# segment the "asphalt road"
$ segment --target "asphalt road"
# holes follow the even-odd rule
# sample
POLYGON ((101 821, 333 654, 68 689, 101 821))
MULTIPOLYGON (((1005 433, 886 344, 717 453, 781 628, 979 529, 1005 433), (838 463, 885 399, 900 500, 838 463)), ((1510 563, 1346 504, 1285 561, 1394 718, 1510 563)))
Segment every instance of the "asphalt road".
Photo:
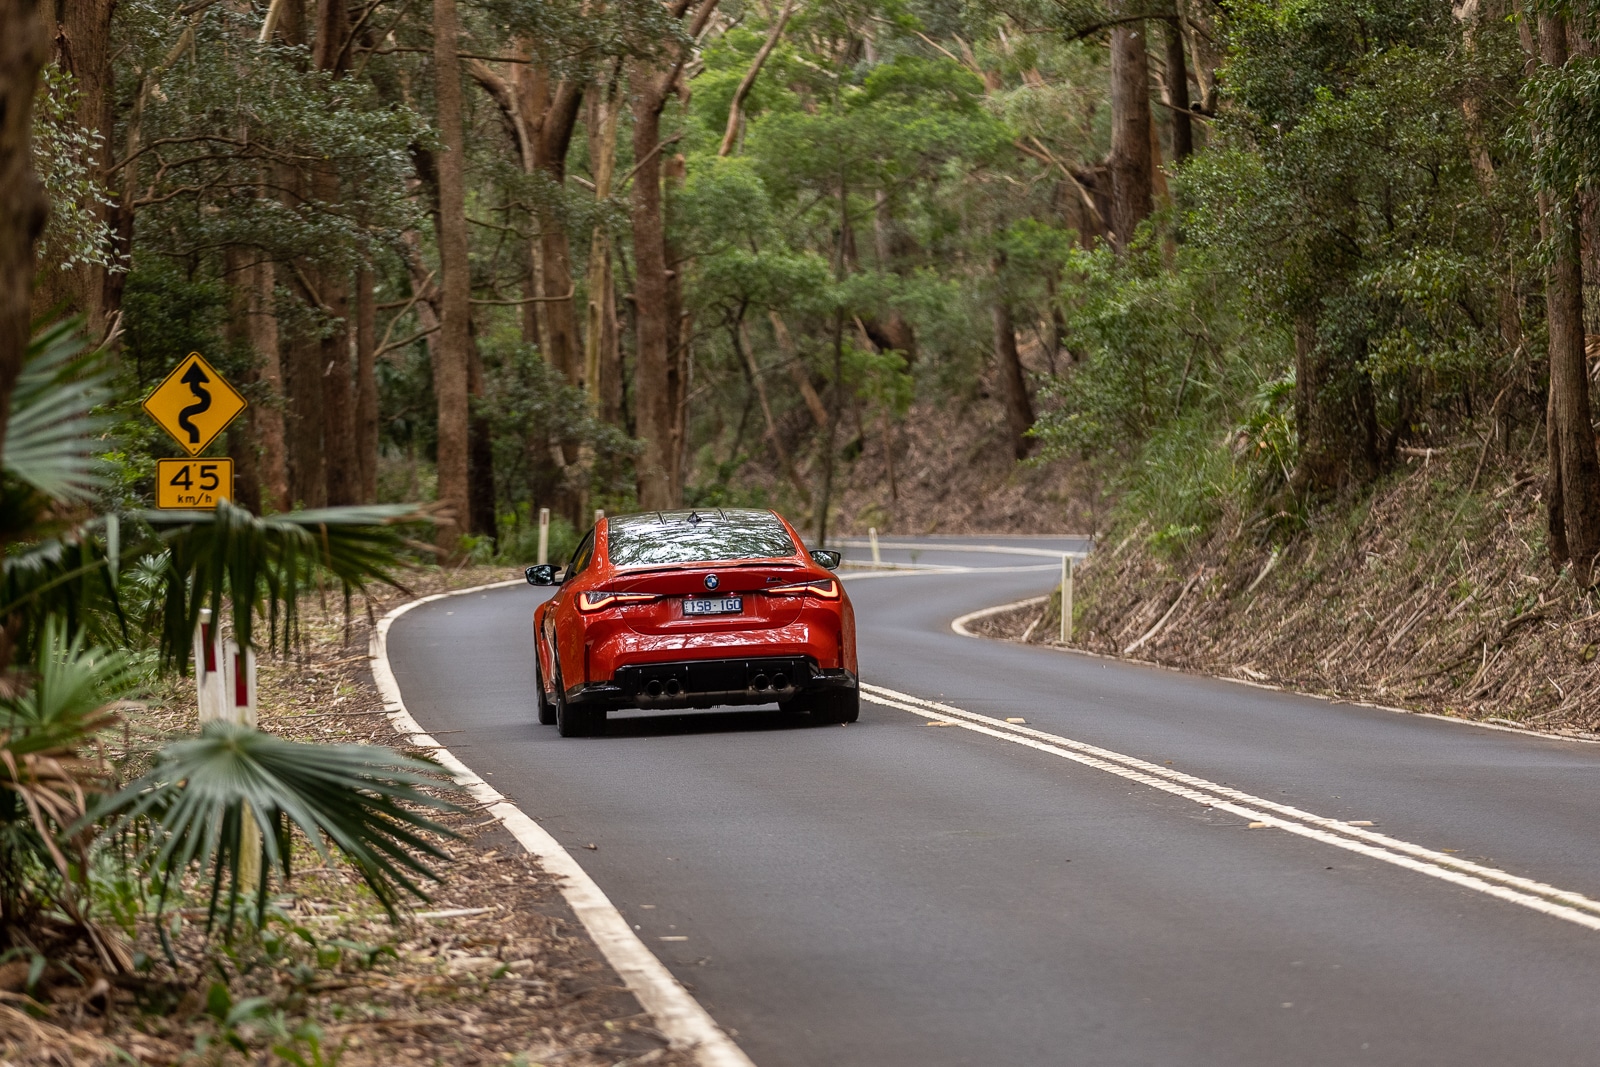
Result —
MULTIPOLYGON (((401 618, 390 632, 391 661, 409 709, 422 725, 566 844, 659 955, 761 1067, 913 1067, 1033 1065, 1600 1064, 1600 931, 1281 827, 1249 828, 1251 818, 995 735, 926 725, 937 717, 865 702, 859 724, 799 728, 764 710, 613 718, 609 737, 563 740, 534 720, 530 617, 542 591, 518 587, 431 603, 401 618)), ((923 538, 938 549, 881 547, 883 560, 917 564, 918 571, 851 578, 864 682, 1110 750, 1333 820, 1374 822, 1373 831, 1592 897, 1600 897, 1600 746, 1515 735, 1041 649, 957 637, 948 626, 955 615, 1048 591, 1060 567, 1050 557, 984 552, 923 538)), ((1046 539, 984 539, 984 543, 1053 552, 1080 546, 1046 539)))

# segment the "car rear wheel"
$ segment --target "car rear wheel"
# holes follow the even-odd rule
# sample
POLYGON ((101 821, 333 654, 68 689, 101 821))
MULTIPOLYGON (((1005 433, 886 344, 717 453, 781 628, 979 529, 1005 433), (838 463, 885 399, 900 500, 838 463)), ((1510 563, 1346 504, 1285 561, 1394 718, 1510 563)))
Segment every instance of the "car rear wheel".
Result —
POLYGON ((831 690, 813 694, 806 698, 801 706, 810 713, 813 722, 832 725, 858 722, 859 716, 859 690, 853 687, 846 690, 831 690))
POLYGON ((556 709, 546 693, 537 648, 535 654, 535 674, 536 704, 538 716, 538 722, 542 725, 551 725, 556 723, 556 709))
POLYGON ((556 673, 553 702, 555 709, 555 720, 560 737, 584 737, 597 735, 604 732, 606 719, 604 710, 572 706, 567 699, 558 664, 556 673))

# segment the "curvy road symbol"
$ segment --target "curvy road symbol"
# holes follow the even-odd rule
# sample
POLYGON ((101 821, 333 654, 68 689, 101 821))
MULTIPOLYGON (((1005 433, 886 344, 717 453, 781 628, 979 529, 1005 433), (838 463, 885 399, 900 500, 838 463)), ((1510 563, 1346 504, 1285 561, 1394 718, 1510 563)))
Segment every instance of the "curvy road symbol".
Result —
POLYGON ((212 396, 203 386, 210 383, 210 380, 198 363, 193 363, 180 381, 189 386, 197 401, 185 407, 179 413, 177 419, 178 425, 187 432, 191 445, 199 445, 201 433, 191 420, 191 416, 202 414, 212 406, 212 396))

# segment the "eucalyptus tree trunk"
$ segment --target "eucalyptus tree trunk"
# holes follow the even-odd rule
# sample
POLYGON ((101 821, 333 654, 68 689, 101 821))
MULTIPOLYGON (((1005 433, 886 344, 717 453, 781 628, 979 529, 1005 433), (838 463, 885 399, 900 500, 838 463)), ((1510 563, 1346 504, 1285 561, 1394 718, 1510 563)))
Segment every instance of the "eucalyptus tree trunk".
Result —
POLYGON ((446 508, 435 533, 438 547, 453 558, 469 521, 469 456, 468 367, 470 339, 470 269, 465 211, 464 154, 461 74, 458 54, 459 29, 455 0, 433 0, 434 63, 437 128, 441 150, 437 159, 439 199, 437 225, 440 265, 440 334, 433 367, 433 379, 437 408, 437 498, 446 508))
POLYGON ((994 348, 1001 396, 1005 409, 1010 449, 1014 457, 1019 460, 1027 457, 1031 442, 1027 435, 1034 422, 1034 415, 1017 346, 1013 313, 1007 296, 998 284, 998 275, 1006 260, 1002 254, 996 261, 996 292, 992 309, 994 348))
MULTIPOLYGON (((548 71, 531 64, 517 64, 512 71, 509 98, 523 144, 523 167, 527 173, 542 172, 556 187, 564 186, 566 158, 583 99, 583 83, 572 80, 552 80, 548 71)), ((559 217, 542 202, 536 208, 538 230, 530 249, 535 287, 540 292, 538 321, 527 323, 540 331, 539 341, 545 361, 560 371, 571 384, 578 384, 581 367, 576 302, 568 234, 559 217)), ((532 54, 525 44, 519 47, 532 54)))
POLYGON ((665 99, 659 71, 640 60, 630 63, 634 123, 632 137, 636 162, 630 200, 635 269, 637 429, 645 447, 637 468, 639 506, 647 511, 675 507, 671 489, 679 459, 673 448, 676 414, 672 400, 677 369, 672 364, 672 331, 677 323, 669 322, 666 255, 659 152, 661 109, 665 99))
MULTIPOLYGON (((598 217, 591 239, 586 280, 586 313, 584 357, 581 381, 592 413, 599 414, 604 406, 603 369, 608 362, 607 341, 615 342, 615 331, 608 329, 608 312, 612 287, 611 240, 602 215, 598 217)), ((620 110, 615 80, 590 93, 590 154, 597 206, 602 208, 611 196, 620 110)))
MULTIPOLYGON (((652 60, 634 59, 628 63, 629 88, 632 97, 634 169, 630 194, 630 216, 634 253, 634 314, 636 335, 635 402, 636 430, 645 447, 637 467, 639 505, 645 509, 673 507, 678 503, 682 477, 682 430, 686 348, 682 340, 674 282, 669 276, 662 183, 663 173, 660 128, 663 108, 681 73, 684 58, 681 54, 652 60)), ((688 0, 670 0, 668 14, 684 21, 686 33, 693 39, 703 30, 719 0, 703 0, 691 16, 688 0)))
MULTIPOLYGON (((1119 251, 1128 248, 1137 227, 1153 211, 1153 155, 1145 20, 1118 23, 1111 31, 1111 74, 1112 139, 1109 165, 1112 181, 1112 240, 1119 251)), ((1116 0, 1108 7, 1113 18, 1128 18, 1138 0, 1116 0)))
MULTIPOLYGON (((318 358, 323 396, 322 444, 326 503, 336 506, 355 504, 360 496, 360 473, 356 451, 355 398, 353 394, 350 272, 345 266, 324 262, 311 264, 307 274, 314 279, 323 314, 329 317, 331 327, 321 339, 318 358)), ((313 65, 336 79, 344 75, 349 65, 350 12, 346 0, 317 0, 313 65)), ((323 205, 337 205, 343 201, 342 177, 330 163, 320 162, 313 167, 311 182, 314 198, 323 205)))
POLYGON ((376 345, 376 305, 374 295, 374 277, 370 268, 364 267, 356 272, 356 343, 355 454, 358 473, 358 499, 360 503, 374 503, 377 499, 376 481, 379 440, 379 400, 375 373, 376 345))
POLYGON ((1172 127, 1172 153, 1174 163, 1181 164, 1193 153, 1193 135, 1184 40, 1180 18, 1176 16, 1165 23, 1165 73, 1164 84, 1166 101, 1170 107, 1172 127))
POLYGON ((289 488, 284 417, 284 388, 280 351, 280 334, 276 312, 275 265, 262 257, 249 270, 249 331, 259 395, 246 411, 258 452, 258 477, 261 487, 261 508, 282 512, 290 510, 293 503, 289 488))
POLYGON ((46 223, 48 206, 41 184, 33 171, 30 145, 32 113, 39 71, 47 58, 49 45, 37 4, 31 0, 0 0, 0 191, 0 333, 0 442, 9 416, 11 394, 19 374, 30 335, 30 291, 33 278, 35 245, 46 223))
MULTIPOLYGON (((1550 252, 1546 268, 1545 291, 1550 368, 1547 429, 1548 470, 1545 496, 1551 555, 1557 565, 1570 560, 1576 580, 1585 588, 1593 583, 1596 557, 1600 554, 1600 457, 1596 453, 1585 348, 1578 198, 1570 191, 1541 190, 1538 196, 1541 234, 1550 252)), ((1554 68, 1565 65, 1569 57, 1566 23, 1561 17, 1539 16, 1537 48, 1544 63, 1554 68)))

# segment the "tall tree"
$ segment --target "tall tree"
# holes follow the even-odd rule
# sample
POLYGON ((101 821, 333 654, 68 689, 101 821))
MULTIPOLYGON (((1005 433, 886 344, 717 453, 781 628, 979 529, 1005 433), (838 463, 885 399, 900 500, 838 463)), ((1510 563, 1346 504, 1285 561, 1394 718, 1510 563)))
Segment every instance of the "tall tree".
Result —
MULTIPOLYGON (((638 466, 638 498, 641 508, 656 509, 676 506, 682 459, 681 412, 685 369, 679 364, 678 324, 668 272, 661 155, 661 115, 666 102, 677 83, 685 57, 680 41, 665 45, 663 58, 633 59, 629 64, 629 82, 632 95, 634 171, 630 205, 635 269, 636 384, 638 432, 645 446, 638 466)), ((690 0, 670 0, 668 11, 675 20, 686 20, 685 34, 692 39, 703 30, 718 0, 703 0, 690 17, 690 0)))
MULTIPOLYGON (((318 361, 323 399, 322 440, 326 503, 336 506, 356 503, 360 496, 360 472, 356 456, 355 409, 351 361, 353 338, 350 302, 350 271, 343 262, 317 262, 310 272, 328 325, 322 334, 318 361)), ((345 0, 317 0, 313 63, 316 69, 336 79, 346 74, 350 57, 350 12, 345 0)), ((342 203, 341 178, 335 166, 321 160, 314 166, 311 184, 315 200, 324 208, 342 203)))
POLYGON ((1175 15, 1164 22, 1164 37, 1165 49, 1163 83, 1163 95, 1170 110, 1173 163, 1181 164, 1192 155, 1194 149, 1190 99, 1188 87, 1188 65, 1186 61, 1184 37, 1180 16, 1175 5, 1175 15))
POLYGON ((469 414, 468 388, 471 299, 470 269, 466 216, 462 86, 459 56, 459 27, 455 0, 434 0, 433 13, 436 122, 441 151, 437 158, 439 202, 436 220, 440 265, 440 336, 435 351, 433 378, 437 409, 437 499, 447 507, 437 529, 438 547, 453 556, 469 521, 469 414))
MULTIPOLYGON (((71 77, 75 97, 75 122, 96 139, 91 149, 90 170, 97 180, 108 174, 110 162, 109 146, 113 128, 114 74, 112 64, 111 30, 118 0, 57 0, 54 6, 53 58, 56 65, 71 77)), ((73 264, 68 270, 54 269, 41 273, 34 307, 44 313, 61 306, 83 315, 91 337, 97 340, 105 336, 111 311, 107 269, 97 257, 73 264)), ((107 217, 106 205, 93 197, 75 208, 88 213, 95 224, 105 224, 107 217)))
POLYGON ((1112 137, 1109 164, 1112 182, 1112 238, 1119 249, 1128 247, 1138 226, 1153 211, 1153 185, 1152 120, 1150 111, 1146 21, 1132 17, 1139 0, 1115 0, 1108 6, 1115 23, 1110 30, 1112 137))
POLYGON ((1022 459, 1028 454, 1031 443, 1028 433, 1034 422, 1034 414, 1018 349, 1012 305, 1002 279, 1006 261, 1004 253, 999 253, 995 263, 995 295, 992 307, 994 351, 1002 401, 1005 409, 1010 448, 1015 458, 1022 459))
POLYGON ((46 222, 48 204, 31 162, 31 127, 38 74, 48 55, 48 42, 36 0, 0 0, 0 442, 4 437, 12 388, 20 371, 29 336, 31 312, 30 289, 34 272, 34 248, 46 222))
MULTIPOLYGON (((1593 583, 1596 557, 1600 555, 1600 458, 1596 451, 1584 334, 1579 200, 1573 191, 1543 188, 1537 193, 1541 234, 1549 250, 1545 276, 1545 297, 1550 368, 1547 423, 1548 472, 1545 493, 1551 554, 1558 563, 1569 561, 1580 584, 1586 587, 1593 583)), ((1549 68, 1564 68, 1570 56, 1566 19, 1545 13, 1537 18, 1538 56, 1549 68)))

